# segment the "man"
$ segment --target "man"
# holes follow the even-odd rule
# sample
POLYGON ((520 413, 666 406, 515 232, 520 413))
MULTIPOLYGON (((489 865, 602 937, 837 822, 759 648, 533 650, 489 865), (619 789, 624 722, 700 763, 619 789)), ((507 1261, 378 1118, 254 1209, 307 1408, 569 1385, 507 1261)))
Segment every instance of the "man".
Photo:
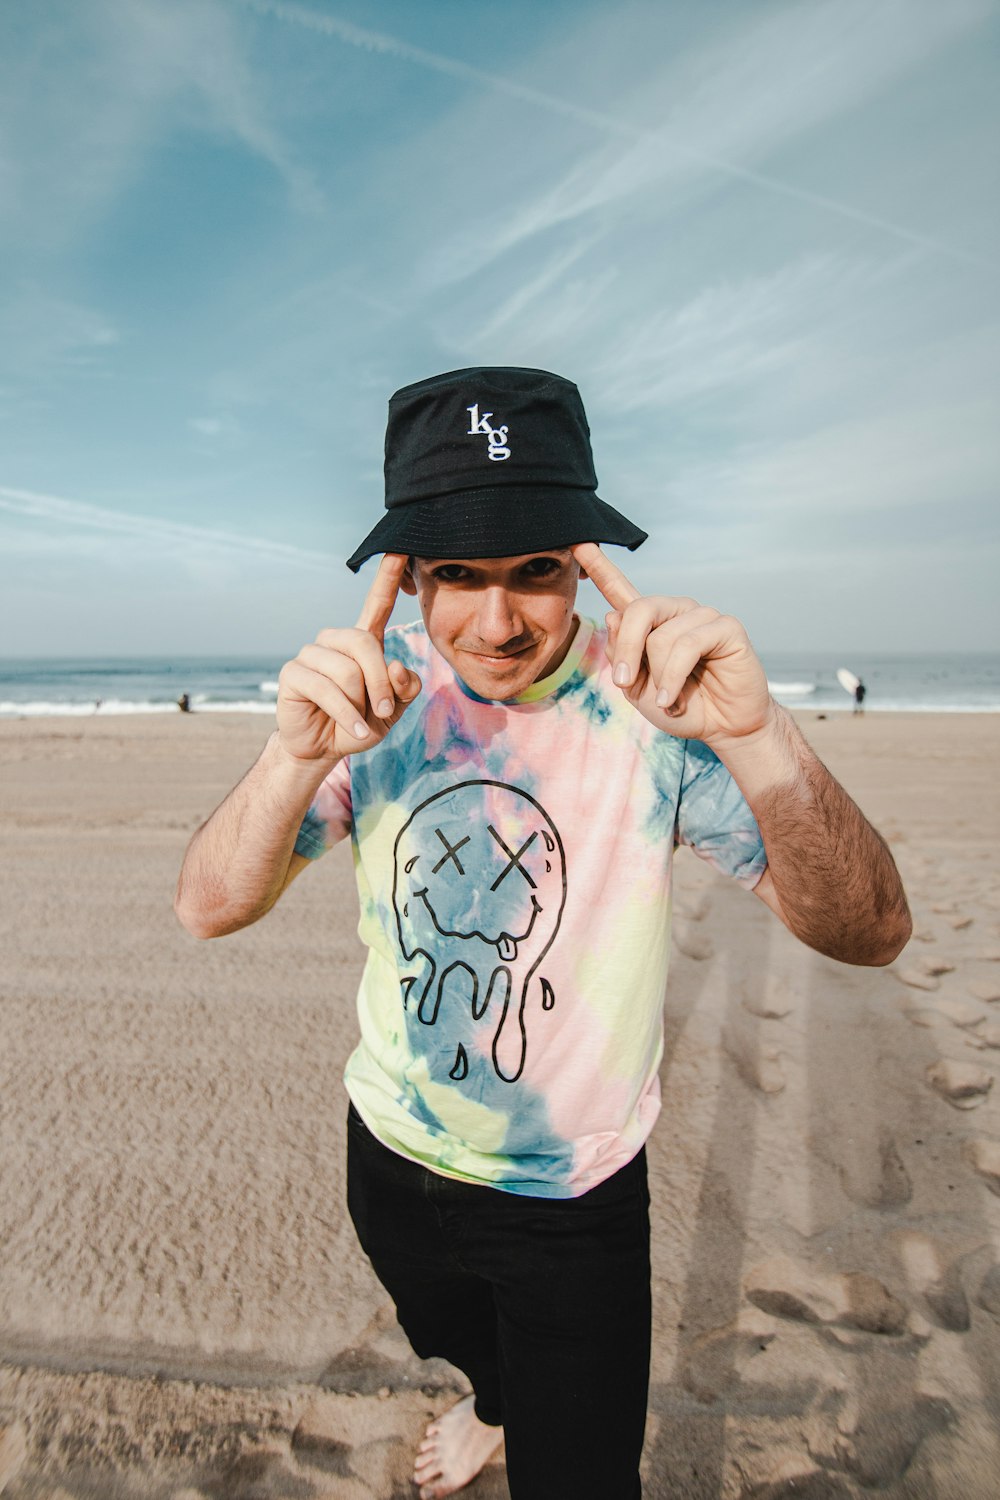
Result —
POLYGON ((308 862, 343 837, 352 836, 368 958, 358 997, 361 1040, 348 1064, 348 1198, 359 1237, 418 1355, 444 1355, 467 1374, 474 1392, 428 1429, 413 1472, 424 1500, 454 1493, 474 1477, 504 1436, 512 1500, 625 1500, 638 1495, 651 1335, 645 1142, 658 1113, 672 849, 681 840, 752 890, 807 944, 850 963, 888 963, 910 935, 906 901, 889 851, 768 694, 765 675, 739 622, 685 598, 642 597, 597 544, 639 545, 646 536, 598 497, 586 421, 576 386, 540 370, 470 369, 425 380, 392 397, 386 439, 386 514, 348 563, 384 554, 355 629, 326 630, 281 671, 276 730, 254 768, 191 841, 176 899, 181 921, 200 937, 230 932, 263 916, 308 862), (589 575, 610 605, 604 632, 574 613, 578 578, 589 575), (423 624, 386 631, 399 589, 418 598, 423 624))

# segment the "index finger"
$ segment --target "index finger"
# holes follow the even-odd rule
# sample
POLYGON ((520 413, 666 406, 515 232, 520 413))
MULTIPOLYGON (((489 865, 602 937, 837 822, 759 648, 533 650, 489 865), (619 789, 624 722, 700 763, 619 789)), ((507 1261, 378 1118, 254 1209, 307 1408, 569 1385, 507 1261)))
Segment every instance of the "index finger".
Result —
POLYGON ((408 561, 408 555, 385 553, 382 558, 358 617, 357 628, 368 631, 376 636, 381 641, 396 601, 402 576, 408 561))
POLYGON ((614 609, 624 609, 627 605, 641 597, 640 592, 610 558, 605 555, 597 543, 587 542, 572 547, 572 552, 577 561, 614 609))

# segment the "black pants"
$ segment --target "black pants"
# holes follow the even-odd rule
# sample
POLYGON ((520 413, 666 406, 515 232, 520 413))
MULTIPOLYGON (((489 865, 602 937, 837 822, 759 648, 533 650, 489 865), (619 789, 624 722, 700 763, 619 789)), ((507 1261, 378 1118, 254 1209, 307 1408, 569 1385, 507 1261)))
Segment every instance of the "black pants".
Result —
POLYGON ((644 1152, 604 1183, 576 1199, 536 1198, 458 1182, 431 1172, 389 1151, 371 1135, 352 1106, 348 1122, 348 1203, 361 1245, 396 1306, 399 1320, 418 1356, 442 1356, 469 1376, 481 1421, 504 1426, 508 1480, 513 1500, 637 1500, 641 1493, 638 1469, 645 1424, 650 1344, 649 1202, 644 1152))

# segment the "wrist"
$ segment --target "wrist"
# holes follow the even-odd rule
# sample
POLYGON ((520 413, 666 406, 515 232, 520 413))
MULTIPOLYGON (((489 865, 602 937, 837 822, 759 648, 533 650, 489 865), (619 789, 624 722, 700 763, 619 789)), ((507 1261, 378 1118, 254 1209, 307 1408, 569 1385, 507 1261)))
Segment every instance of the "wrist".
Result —
POLYGON ((750 804, 764 792, 796 783, 802 772, 802 755, 805 745, 800 732, 788 713, 769 697, 769 707, 764 721, 756 728, 741 736, 727 736, 712 741, 711 747, 731 773, 750 804))
POLYGON ((270 736, 267 747, 267 753, 284 772, 305 784, 319 785, 339 763, 343 757, 338 754, 315 757, 307 757, 299 756, 289 749, 282 736, 280 729, 275 729, 270 736))

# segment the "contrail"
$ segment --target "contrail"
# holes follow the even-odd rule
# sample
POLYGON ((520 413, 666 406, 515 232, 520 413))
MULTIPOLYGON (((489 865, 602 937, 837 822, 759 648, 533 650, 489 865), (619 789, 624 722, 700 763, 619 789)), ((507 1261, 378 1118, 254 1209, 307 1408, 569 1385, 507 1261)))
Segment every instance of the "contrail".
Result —
POLYGON ((479 84, 565 118, 570 118, 631 142, 654 142, 673 152, 676 156, 771 193, 806 203, 896 238, 908 244, 967 263, 996 270, 993 261, 921 234, 839 200, 796 186, 768 174, 745 168, 731 161, 678 144, 667 133, 634 126, 600 111, 590 109, 399 39, 284 0, 236 0, 240 4, 256 12, 335 38, 360 50, 389 55, 466 82, 479 84))
POLYGON ((64 526, 82 527, 137 536, 152 542, 181 543, 188 547, 207 548, 252 555, 261 559, 326 573, 340 561, 330 554, 310 551, 291 545, 227 531, 112 510, 87 503, 23 490, 0 486, 0 509, 41 521, 52 521, 64 526))

